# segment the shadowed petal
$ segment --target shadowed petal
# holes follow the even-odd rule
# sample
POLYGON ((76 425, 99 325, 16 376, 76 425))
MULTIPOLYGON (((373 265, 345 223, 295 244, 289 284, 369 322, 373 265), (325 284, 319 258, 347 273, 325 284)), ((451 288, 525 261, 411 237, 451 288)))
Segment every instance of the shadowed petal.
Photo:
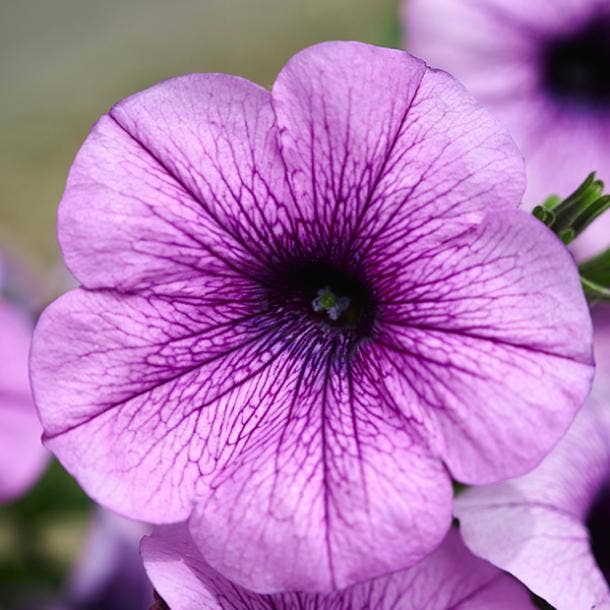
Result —
POLYGON ((423 610, 533 610, 527 591, 519 583, 468 552, 455 529, 449 533, 440 547, 415 567, 326 596, 298 593, 259 595, 232 583, 210 567, 196 550, 183 525, 157 528, 152 535, 143 540, 141 548, 146 569, 157 590, 173 610, 423 610))
POLYGON ((177 525, 156 527, 151 536, 146 536, 142 541, 140 547, 145 568, 156 590, 173 610, 222 610, 237 609, 266 610, 270 608, 264 596, 239 587, 211 568, 205 561, 194 544, 184 523, 177 525))
POLYGON ((594 384, 592 390, 592 395, 598 401, 606 404, 610 404, 610 304, 606 303, 595 303, 592 308, 592 317, 594 329, 594 347, 596 366, 596 370, 594 384))
POLYGON ((273 102, 281 132, 282 153, 291 173, 301 207, 308 205, 307 214, 312 217, 313 231, 302 239, 316 238, 328 244, 329 249, 357 245, 354 250, 359 256, 393 226, 399 225, 420 239, 446 229, 446 224, 476 222, 486 210, 512 207, 518 203, 524 188, 523 164, 512 140, 454 79, 441 72, 427 70, 425 64, 403 52, 350 42, 332 42, 314 46, 295 55, 278 76, 273 89, 273 102))
POLYGON ((199 295, 216 289, 224 272, 247 275, 274 256, 281 233, 289 233, 291 198, 285 182, 283 164, 278 154, 269 92, 236 76, 213 75, 190 75, 166 81, 122 101, 98 121, 75 159, 59 210, 59 237, 66 263, 82 285, 91 288, 111 288, 115 290, 199 295))
POLYGON ((41 442, 40 438, 42 431, 30 393, 27 364, 31 333, 31 326, 25 315, 3 301, 0 301, 0 487, 0 502, 11 501, 29 488, 40 475, 48 460, 48 455, 41 442))
POLYGON ((142 537, 151 530, 148 526, 122 518, 104 509, 98 509, 93 516, 84 547, 71 573, 63 602, 56 610, 149 610, 153 600, 153 590, 145 572, 138 551, 139 543, 142 537))
POLYGON ((610 608, 610 590, 592 555, 586 523, 586 514, 600 488, 605 485, 610 474, 610 419, 607 407, 590 402, 577 417, 570 431, 538 468, 523 477, 487 487, 470 489, 457 499, 455 509, 465 541, 472 551, 513 574, 539 595, 561 610, 573 610, 577 608, 610 608))

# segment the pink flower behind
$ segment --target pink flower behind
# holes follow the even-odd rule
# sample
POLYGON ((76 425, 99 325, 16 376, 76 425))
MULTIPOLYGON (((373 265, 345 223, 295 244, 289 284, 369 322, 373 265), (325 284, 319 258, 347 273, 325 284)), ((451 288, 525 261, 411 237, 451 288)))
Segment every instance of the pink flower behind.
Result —
POLYGON ((38 478, 47 462, 48 454, 41 442, 42 429, 31 396, 28 372, 28 356, 33 325, 26 313, 3 296, 3 291, 6 280, 0 258, 0 502, 9 502, 23 494, 38 478))
POLYGON ((402 52, 355 43, 327 43, 305 50, 290 60, 269 92, 245 80, 227 75, 192 75, 167 81, 120 102, 99 120, 76 157, 59 211, 59 236, 67 264, 82 286, 49 306, 38 324, 32 354, 32 379, 47 444, 96 501, 133 518, 161 524, 186 519, 206 561, 231 580, 262 593, 287 590, 329 591, 412 565, 440 544, 451 522, 451 476, 468 483, 490 482, 525 472, 539 462, 568 427, 589 389, 591 376, 591 323, 574 263, 565 248, 545 226, 517 208, 524 188, 523 163, 509 136, 453 79, 402 52))
POLYGON ((421 562, 412 568, 329 595, 294 593, 263 595, 252 592, 230 582, 207 564, 191 540, 186 527, 179 525, 160 527, 142 542, 141 550, 146 569, 153 584, 171 610, 423 610, 453 610, 460 608, 471 610, 534 610, 527 590, 514 579, 471 554, 464 546, 457 530, 451 530, 438 548, 421 562))
MULTIPOLYGON (((403 18, 405 43, 408 49, 434 66, 451 72, 506 124, 526 158, 528 183, 525 201, 531 206, 541 203, 552 193, 568 196, 591 171, 597 171, 602 179, 610 181, 610 72, 607 67, 610 61, 610 0, 403 0, 403 18)), ((579 257, 591 256, 610 246, 610 213, 590 228, 573 246, 579 257)))
POLYGON ((103 509, 98 509, 94 514, 89 532, 82 552, 71 574, 63 601, 53 606, 53 610, 149 610, 153 601, 153 590, 144 570, 138 551, 140 541, 145 534, 149 533, 150 528, 142 524, 125 519, 103 509))

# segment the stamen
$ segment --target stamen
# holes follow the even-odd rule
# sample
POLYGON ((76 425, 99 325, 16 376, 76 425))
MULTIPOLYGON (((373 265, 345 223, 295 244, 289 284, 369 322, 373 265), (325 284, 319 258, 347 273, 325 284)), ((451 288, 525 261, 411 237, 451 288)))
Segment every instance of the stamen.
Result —
POLYGON ((268 281, 269 289, 268 298, 275 310, 279 303, 283 303, 320 327, 327 326, 335 333, 342 333, 351 340, 358 341, 370 336, 377 316, 376 302, 365 278, 360 274, 325 261, 307 260, 291 262, 274 270, 268 281))
POLYGON ((320 313, 325 311, 331 320, 338 321, 342 314, 349 308, 351 301, 349 297, 337 297, 333 291, 328 286, 319 290, 317 295, 312 302, 312 306, 315 312, 320 313))

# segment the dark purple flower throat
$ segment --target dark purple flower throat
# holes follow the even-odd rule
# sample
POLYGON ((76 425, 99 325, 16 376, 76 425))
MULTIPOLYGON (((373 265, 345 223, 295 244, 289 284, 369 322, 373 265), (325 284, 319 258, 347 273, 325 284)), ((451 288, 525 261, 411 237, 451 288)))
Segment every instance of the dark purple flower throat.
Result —
POLYGON ((597 16, 572 34, 553 39, 546 45, 542 56, 544 84, 549 92, 556 98, 568 103, 595 108, 610 106, 610 16, 597 16))
POLYGON ((376 308, 370 285, 361 275, 324 260, 306 259, 285 264, 271 274, 268 283, 268 297, 274 305, 282 304, 298 315, 350 335, 353 339, 362 339, 370 335, 375 317, 376 308))
POLYGON ((599 492, 589 512, 587 519, 587 526, 589 531, 592 548, 593 553, 599 567, 608 582, 610 583, 610 483, 609 481, 603 489, 599 492))

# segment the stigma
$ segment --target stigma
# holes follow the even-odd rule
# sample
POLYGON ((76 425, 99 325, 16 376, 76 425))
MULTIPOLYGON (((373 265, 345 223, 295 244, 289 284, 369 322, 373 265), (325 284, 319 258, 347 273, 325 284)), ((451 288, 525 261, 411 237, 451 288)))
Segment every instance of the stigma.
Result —
POLYGON ((332 321, 338 321, 344 312, 350 307, 351 301, 349 297, 343 296, 339 297, 328 287, 319 289, 316 297, 312 300, 312 307, 315 312, 320 313, 325 312, 332 321))

